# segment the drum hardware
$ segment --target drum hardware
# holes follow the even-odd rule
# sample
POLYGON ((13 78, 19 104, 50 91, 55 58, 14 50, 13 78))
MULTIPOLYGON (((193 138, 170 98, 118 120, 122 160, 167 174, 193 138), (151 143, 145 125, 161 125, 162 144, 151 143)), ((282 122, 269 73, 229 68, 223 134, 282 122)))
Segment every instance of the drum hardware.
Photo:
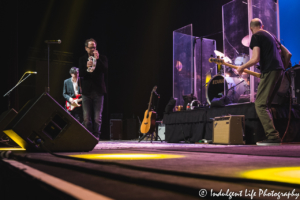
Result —
POLYGON ((295 65, 287 70, 289 72, 291 79, 292 95, 292 103, 295 104, 299 104, 300 94, 300 81, 299 77, 298 80, 296 77, 300 75, 300 67, 299 65, 295 65))
POLYGON ((242 39, 241 43, 246 47, 249 47, 250 45, 250 40, 249 35, 247 35, 242 39))
POLYGON ((235 59, 234 58, 234 63, 236 66, 240 66, 246 63, 250 60, 249 56, 246 54, 242 53, 238 55, 237 55, 235 59))
POLYGON ((237 84, 234 86, 233 86, 229 89, 228 90, 228 91, 232 89, 233 88, 237 87, 239 85, 245 81, 243 80, 241 81, 237 84))
POLYGON ((223 71, 224 66, 222 65, 217 65, 217 74, 221 74, 220 75, 224 74, 224 69, 223 71))
MULTIPOLYGON (((237 102, 240 95, 244 94, 244 93, 246 89, 245 85, 246 85, 245 81, 243 79, 242 81, 236 77, 225 77, 225 83, 226 96, 230 97, 232 99, 232 103, 236 103, 237 102), (229 92, 230 90, 230 94, 227 94, 229 92)), ((219 98, 223 96, 224 94, 224 76, 217 74, 211 79, 206 88, 206 96, 208 104, 211 105, 211 101, 215 98, 219 98)))

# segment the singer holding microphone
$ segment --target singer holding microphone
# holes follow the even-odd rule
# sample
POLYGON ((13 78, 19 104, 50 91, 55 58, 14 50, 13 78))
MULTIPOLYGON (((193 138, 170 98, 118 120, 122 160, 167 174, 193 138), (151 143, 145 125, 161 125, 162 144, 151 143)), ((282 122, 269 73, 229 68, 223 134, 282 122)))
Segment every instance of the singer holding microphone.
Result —
POLYGON ((106 92, 106 88, 105 84, 104 75, 107 74, 108 64, 107 57, 103 55, 100 55, 96 49, 97 43, 93 38, 85 40, 85 49, 87 53, 79 58, 79 73, 82 78, 83 76, 82 87, 82 97, 83 119, 83 123, 86 128, 98 139, 100 139, 102 119, 103 104, 104 100, 104 95, 106 92))

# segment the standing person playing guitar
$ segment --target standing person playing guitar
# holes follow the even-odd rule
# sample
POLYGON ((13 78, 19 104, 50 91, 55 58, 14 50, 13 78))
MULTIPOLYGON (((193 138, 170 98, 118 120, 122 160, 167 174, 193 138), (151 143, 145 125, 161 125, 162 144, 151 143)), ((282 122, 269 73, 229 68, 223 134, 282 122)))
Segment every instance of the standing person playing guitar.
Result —
POLYGON ((261 73, 260 82, 258 87, 257 94, 255 102, 255 108, 258 116, 263 126, 266 135, 266 139, 260 142, 257 142, 257 145, 277 145, 281 143, 281 139, 278 132, 274 126, 272 114, 270 110, 270 105, 275 95, 279 88, 282 78, 284 74, 284 66, 279 52, 281 44, 277 39, 268 32, 262 29, 264 26, 261 20, 257 18, 251 20, 250 27, 253 34, 250 43, 250 47, 253 51, 252 58, 248 62, 237 68, 238 73, 241 75, 245 69, 256 64, 256 63, 260 62, 260 69, 261 73))
POLYGON ((72 67, 69 72, 71 76, 71 78, 69 78, 64 81, 63 94, 64 98, 66 99, 66 103, 65 107, 67 111, 68 112, 76 119, 81 123, 83 122, 83 113, 81 105, 79 102, 81 102, 81 86, 82 78, 79 77, 79 69, 75 67, 72 67))

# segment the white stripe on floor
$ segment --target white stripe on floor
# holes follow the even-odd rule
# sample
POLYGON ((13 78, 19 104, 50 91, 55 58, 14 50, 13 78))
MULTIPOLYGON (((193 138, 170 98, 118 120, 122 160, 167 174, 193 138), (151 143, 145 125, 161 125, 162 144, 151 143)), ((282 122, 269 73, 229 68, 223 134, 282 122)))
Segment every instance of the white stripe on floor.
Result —
POLYGON ((21 170, 34 177, 59 190, 72 196, 77 199, 99 200, 110 200, 111 198, 105 196, 92 191, 88 190, 84 188, 63 180, 50 175, 35 169, 29 166, 23 164, 14 160, 3 159, 3 162, 4 161, 21 170))

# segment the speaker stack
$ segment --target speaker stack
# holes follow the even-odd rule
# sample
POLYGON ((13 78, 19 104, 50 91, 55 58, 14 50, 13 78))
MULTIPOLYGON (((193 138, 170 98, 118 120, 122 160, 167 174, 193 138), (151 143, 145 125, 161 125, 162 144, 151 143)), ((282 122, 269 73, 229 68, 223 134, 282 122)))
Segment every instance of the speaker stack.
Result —
POLYGON ((87 129, 72 116, 47 93, 44 93, 40 96, 31 100, 21 109, 19 113, 14 116, 5 127, 3 132, 17 143, 21 147, 29 151, 45 151, 45 149, 58 152, 69 151, 91 151, 99 141, 87 129))

